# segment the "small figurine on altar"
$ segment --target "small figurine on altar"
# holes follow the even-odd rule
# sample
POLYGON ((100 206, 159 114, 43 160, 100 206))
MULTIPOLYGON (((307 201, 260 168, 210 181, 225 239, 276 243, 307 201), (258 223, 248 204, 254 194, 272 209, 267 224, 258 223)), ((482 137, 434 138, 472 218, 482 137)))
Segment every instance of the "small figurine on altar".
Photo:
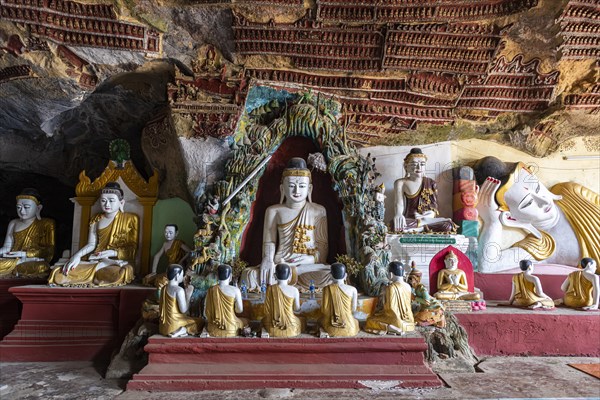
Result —
POLYGON ((184 270, 182 266, 177 264, 172 264, 167 269, 166 276, 168 280, 168 284, 164 285, 160 291, 159 334, 171 337, 182 337, 190 335, 197 335, 201 330, 203 323, 202 319, 198 318, 193 318, 186 315, 189 309, 190 303, 194 288, 190 283, 185 288, 179 287, 184 279, 184 270))
POLYGON ((414 318, 411 306, 411 286, 403 280, 404 272, 404 267, 402 263, 397 261, 393 261, 388 265, 388 269, 392 276, 391 282, 385 289, 383 309, 379 312, 367 319, 364 330, 371 333, 383 335, 387 333, 401 335, 415 329, 414 318))
POLYGON ((540 308, 550 310, 555 308, 553 300, 544 293, 539 278, 533 275, 534 268, 531 260, 521 260, 519 265, 522 272, 514 275, 512 279, 512 291, 509 300, 509 304, 521 307, 527 307, 531 309, 535 309, 540 308))
POLYGON ((48 283, 52 285, 71 286, 91 285, 104 286, 118 286, 130 283, 134 278, 133 266, 137 250, 139 226, 137 215, 123 211, 124 203, 124 193, 120 186, 117 182, 110 182, 101 190, 100 199, 102 213, 96 214, 90 222, 88 243, 73 255, 62 268, 58 266, 52 270, 48 283), (88 261, 83 260, 86 255, 88 261))
POLYGON ((25 188, 16 198, 16 210, 19 218, 10 221, 8 227, 4 243, 0 250, 0 277, 10 277, 14 276, 31 278, 38 277, 43 278, 47 276, 49 271, 49 263, 54 256, 55 236, 55 222, 51 219, 41 217, 40 213, 43 207, 41 197, 37 190, 32 188, 25 188))
POLYGON ((412 148, 404 160, 404 168, 406 172, 406 176, 394 182, 394 209, 393 232, 434 232, 455 233, 457 228, 450 218, 438 217, 437 186, 434 180, 425 176, 425 171, 427 156, 418 148, 412 148))
POLYGON ((600 282, 597 270, 597 265, 595 260, 591 258, 583 258, 580 263, 582 270, 571 272, 560 288, 565 292, 563 300, 565 306, 573 308, 581 308, 586 311, 591 310, 598 310, 599 306, 600 290, 600 282))
POLYGON ((155 255, 153 259, 152 271, 143 280, 143 284, 159 288, 166 284, 166 273, 156 274, 158 265, 161 257, 166 254, 168 265, 174 264, 178 264, 182 265, 189 255, 191 250, 185 243, 177 238, 179 231, 177 224, 166 224, 164 232, 165 241, 159 251, 155 255))
POLYGON ((230 285, 232 273, 231 265, 222 264, 217 267, 217 272, 218 284, 209 288, 205 299, 204 310, 204 314, 206 318, 206 328, 209 335, 216 337, 235 337, 239 335, 239 331, 249 324, 245 319, 236 317, 236 312, 239 313, 243 312, 243 304, 241 292, 238 288, 230 285))
POLYGON ((437 277, 437 287, 438 291, 434 293, 434 297, 440 300, 480 300, 481 297, 479 293, 475 292, 469 292, 468 289, 467 277, 464 271, 458 268, 458 258, 454 252, 450 249, 444 258, 445 269, 439 270, 437 277))
POLYGON ((262 321, 263 327, 270 337, 292 337, 300 335, 302 330, 302 324, 300 319, 294 314, 294 310, 300 310, 299 292, 297 288, 287 285, 291 272, 289 265, 281 263, 276 266, 275 273, 277 281, 276 285, 268 286, 266 290, 265 309, 265 315, 262 321))
POLYGON ((446 324, 444 312, 444 308, 440 301, 430 295, 426 287, 421 282, 422 272, 417 269, 416 265, 413 260, 410 272, 407 279, 407 283, 412 287, 413 299, 419 306, 418 312, 414 313, 414 321, 419 326, 433 326, 441 328, 445 327, 446 324))
POLYGON ((349 337, 357 335, 360 329, 358 320, 354 317, 353 313, 357 308, 357 291, 355 287, 348 285, 344 283, 347 276, 345 264, 335 263, 331 265, 331 274, 334 282, 324 288, 321 307, 321 312, 322 316, 319 320, 319 325, 321 328, 321 337, 349 337))
POLYGON ((258 291, 262 283, 275 284, 274 271, 276 263, 287 263, 292 269, 292 279, 290 284, 299 286, 302 290, 308 291, 311 279, 317 288, 321 288, 332 282, 329 268, 325 263, 328 253, 328 234, 326 209, 322 206, 311 201, 312 186, 311 173, 307 167, 304 158, 292 158, 283 172, 280 188, 281 192, 281 203, 268 207, 265 213, 263 239, 263 258, 259 267, 250 267, 243 270, 242 279, 247 282, 249 291, 258 291))

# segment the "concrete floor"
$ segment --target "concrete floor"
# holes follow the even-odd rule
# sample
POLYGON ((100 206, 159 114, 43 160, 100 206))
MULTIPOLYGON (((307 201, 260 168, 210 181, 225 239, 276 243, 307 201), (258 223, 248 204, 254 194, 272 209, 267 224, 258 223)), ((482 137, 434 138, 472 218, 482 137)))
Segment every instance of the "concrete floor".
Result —
POLYGON ((449 387, 434 389, 389 389, 378 387, 374 381, 372 389, 344 390, 271 389, 234 391, 212 391, 197 393, 170 392, 166 393, 124 392, 125 381, 102 379, 103 366, 95 366, 89 362, 15 363, 0 363, 0 399, 71 399, 75 400, 104 399, 134 400, 199 399, 211 400, 280 398, 293 399, 462 399, 576 398, 600 399, 600 380, 568 366, 569 363, 599 363, 600 358, 562 357, 488 357, 478 364, 479 373, 439 373, 449 387))

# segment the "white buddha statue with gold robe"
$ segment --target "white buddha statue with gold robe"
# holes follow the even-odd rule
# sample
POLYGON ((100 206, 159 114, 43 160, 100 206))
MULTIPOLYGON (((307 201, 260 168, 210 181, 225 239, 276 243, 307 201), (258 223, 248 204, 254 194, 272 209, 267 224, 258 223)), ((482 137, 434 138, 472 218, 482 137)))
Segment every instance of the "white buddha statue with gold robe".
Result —
POLYGON ((277 264, 275 273, 277 280, 277 284, 268 286, 265 298, 265 315, 262 320, 263 327, 270 337, 294 337, 300 335, 302 331, 302 320, 294 314, 294 310, 300 310, 299 293, 297 288, 288 285, 288 281, 291 274, 291 268, 286 264, 277 264))
POLYGON ((243 313, 243 303, 240 289, 230 285, 232 272, 231 266, 223 264, 218 266, 217 270, 218 284, 213 286, 208 289, 204 304, 204 315, 206 319, 206 329, 209 335, 213 337, 234 337, 238 336, 243 328, 248 325, 248 321, 242 318, 237 317, 236 313, 243 313))
POLYGON ((183 266, 176 264, 172 264, 167 268, 166 277, 169 282, 160 289, 160 293, 159 334, 171 337, 181 337, 199 334, 204 322, 201 318, 194 318, 187 315, 190 306, 190 302, 194 289, 193 285, 187 285, 184 290, 180 285, 184 279, 184 275, 183 266))
POLYGON ((10 221, 4 243, 0 250, 0 277, 9 277, 46 278, 49 272, 49 263, 54 255, 55 239, 55 222, 51 219, 41 217, 40 213, 42 209, 41 197, 36 189, 26 188, 16 198, 16 209, 19 218, 10 221))
POLYGON ((334 281, 323 289, 323 295, 321 305, 321 316, 318 323, 322 332, 320 337, 349 337, 356 336, 360 330, 358 320, 355 318, 353 313, 357 310, 358 296, 356 288, 345 283, 347 275, 345 265, 340 263, 335 263, 331 265, 331 273, 334 281))
POLYGON ((101 190, 100 201, 103 212, 96 215, 91 219, 88 239, 88 243, 73 255, 64 266, 54 268, 49 279, 49 285, 74 286, 118 286, 130 283, 134 278, 134 271, 133 266, 138 245, 139 224, 137 215, 123 212, 124 200, 124 194, 118 183, 110 182, 101 190), (87 261, 83 258, 87 257, 87 261))
POLYGON ((242 279, 247 282, 249 290, 257 291, 263 282, 267 284, 275 284, 274 270, 276 264, 283 263, 289 264, 292 268, 292 277, 290 283, 299 287, 304 290, 308 290, 312 280, 316 288, 322 288, 331 282, 329 266, 325 264, 328 252, 327 215, 324 207, 310 201, 312 189, 311 174, 302 158, 292 158, 283 173, 280 189, 282 194, 281 203, 268 207, 265 214, 263 238, 263 257, 260 266, 248 268, 243 272, 242 279))

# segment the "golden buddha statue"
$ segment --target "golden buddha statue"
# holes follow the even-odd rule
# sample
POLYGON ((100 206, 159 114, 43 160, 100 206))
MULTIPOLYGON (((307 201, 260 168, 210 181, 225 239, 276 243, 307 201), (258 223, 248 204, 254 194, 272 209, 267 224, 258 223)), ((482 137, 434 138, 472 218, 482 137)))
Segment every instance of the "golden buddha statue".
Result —
POLYGON ((345 264, 335 263, 331 265, 331 274, 334 282, 324 288, 321 307, 321 312, 322 316, 319 320, 319 325, 326 334, 325 336, 338 337, 347 337, 356 336, 360 329, 358 320, 354 317, 353 313, 357 308, 357 289, 344 283, 347 276, 345 264))
POLYGON ((531 309, 543 308, 544 309, 554 309, 555 307, 554 301, 544 293, 539 278, 533 275, 533 263, 529 260, 520 260, 520 268, 523 272, 513 275, 512 282, 512 291, 509 300, 509 304, 521 307, 527 307, 531 309))
POLYGON ((404 267, 401 262, 394 261, 388 265, 388 269, 392 276, 390 284, 385 289, 383 309, 367 319, 364 330, 371 333, 384 335, 388 333, 393 334, 404 334, 405 332, 414 331, 415 327, 411 304, 412 291, 410 285, 403 280, 404 272, 404 267))
POLYGON ((591 190, 573 182, 558 183, 549 190, 524 163, 508 164, 494 157, 485 157, 477 162, 474 168, 477 180, 481 187, 477 208, 483 225, 479 239, 480 259, 479 265, 482 272, 496 272, 512 268, 515 260, 532 259, 552 264, 576 265, 583 256, 598 259, 600 255, 600 196, 591 190), (525 238, 498 252, 498 243, 502 243, 504 227, 521 229, 528 234, 525 238))
POLYGON ((49 280, 49 285, 74 286, 86 286, 90 285, 105 286, 118 286, 127 284, 134 279, 133 265, 138 245, 138 217, 134 214, 123 212, 124 200, 124 194, 118 183, 110 182, 101 190, 100 201, 103 212, 94 216, 90 223, 88 243, 71 257, 63 267, 57 267, 52 270, 49 280), (82 260, 86 255, 88 261, 82 260))
POLYGON ((300 335, 302 331, 302 326, 301 319, 294 314, 294 310, 300 310, 299 293, 297 288, 287 285, 291 274, 291 270, 289 266, 281 263, 276 266, 275 272, 277 284, 268 286, 265 299, 265 315, 262 321, 263 327, 270 337, 294 337, 300 335))
POLYGON ((450 250, 444 258, 445 269, 441 269, 438 273, 437 278, 437 287, 438 291, 434 294, 434 297, 441 300, 480 300, 480 293, 473 293, 468 291, 468 285, 466 275, 464 271, 458 268, 458 258, 454 252, 450 250))
POLYGON ((165 241, 158 252, 155 255, 153 259, 152 271, 143 278, 143 284, 159 288, 165 285, 168 281, 165 273, 157 274, 157 268, 162 256, 165 255, 167 259, 168 265, 175 264, 179 264, 183 265, 183 263, 189 255, 191 250, 185 243, 177 238, 179 231, 177 224, 166 224, 164 232, 165 241))
POLYGON ((55 236, 55 222, 51 219, 41 217, 40 213, 43 207, 39 193, 34 188, 26 188, 16 198, 16 209, 19 218, 10 221, 4 243, 0 250, 0 277, 14 276, 32 278, 45 278, 49 271, 49 263, 54 256, 55 236))
POLYGON ((193 318, 186 315, 189 309, 190 302, 194 289, 193 285, 187 285, 185 289, 179 286, 184 281, 184 274, 183 267, 177 264, 173 264, 168 267, 166 274, 168 282, 160 291, 159 334, 171 337, 182 337, 190 335, 198 335, 203 324, 202 318, 193 318))
POLYGON ((413 148, 404 160, 404 168, 406 172, 406 176, 395 181, 394 186, 394 209, 393 232, 434 232, 449 233, 456 232, 457 227, 450 218, 439 217, 437 198, 437 185, 434 180, 425 176, 425 171, 427 156, 418 148, 413 148))
POLYGON ((258 291, 262 283, 269 284, 275 284, 274 273, 275 265, 279 263, 288 263, 292 268, 292 276, 290 284, 299 286, 302 290, 308 290, 312 280, 316 288, 322 288, 331 282, 329 267, 325 263, 328 251, 327 215, 324 207, 311 202, 312 183, 310 170, 306 168, 306 162, 301 158, 292 158, 283 173, 281 187, 281 203, 268 207, 265 214, 263 238, 263 258, 260 267, 245 268, 241 279, 246 281, 250 291, 258 291))
POLYGON ((413 260, 410 273, 407 278, 407 283, 412 287, 413 295, 413 299, 419 306, 418 312, 414 313, 414 320, 417 326, 435 326, 441 328, 445 327, 446 323, 445 319, 444 308, 440 301, 430 295, 426 287, 421 282, 422 272, 417 269, 413 260))
POLYGON ((580 263, 582 270, 577 271, 570 273, 568 277, 560 287, 565 293, 563 300, 565 306, 573 308, 581 308, 584 310, 596 310, 599 308, 600 288, 600 282, 597 270, 597 265, 595 260, 591 258, 583 258, 580 263))
POLYGON ((206 326, 208 334, 215 337, 236 337, 243 328, 248 325, 248 321, 242 318, 238 318, 235 314, 243 312, 243 304, 240 290, 236 287, 230 285, 232 270, 231 266, 223 264, 218 266, 217 270, 218 284, 209 288, 205 301, 204 313, 206 320, 206 326))

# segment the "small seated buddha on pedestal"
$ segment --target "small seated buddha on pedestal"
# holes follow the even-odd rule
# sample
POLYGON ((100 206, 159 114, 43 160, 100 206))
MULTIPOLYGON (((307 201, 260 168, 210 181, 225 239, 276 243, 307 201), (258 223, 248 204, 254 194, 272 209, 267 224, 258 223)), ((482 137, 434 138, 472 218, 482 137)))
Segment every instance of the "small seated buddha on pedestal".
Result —
POLYGON ((58 267, 53 269, 48 282, 50 285, 73 286, 85 286, 89 285, 104 286, 118 286, 130 283, 134 278, 133 266, 138 245, 138 235, 139 229, 138 216, 134 214, 123 212, 124 202, 124 193, 117 181, 106 184, 101 191, 100 200, 102 212, 93 217, 90 224, 88 243, 73 255, 62 268, 58 267), (87 261, 83 260, 87 256, 87 261))
POLYGON ((264 220, 263 243, 263 256, 260 266, 247 268, 243 271, 242 278, 247 283, 249 291, 258 291, 262 284, 275 284, 274 273, 275 265, 279 263, 287 263, 292 269, 292 276, 290 284, 298 286, 301 290, 308 291, 311 280, 317 288, 321 288, 332 282, 329 268, 325 263, 328 253, 327 215, 324 207, 311 201, 312 186, 310 170, 307 168, 305 160, 301 158, 292 158, 283 172, 281 187, 281 204, 273 205, 267 208, 264 220))
POLYGON ((465 272, 458 268, 458 258, 454 252, 450 250, 445 257, 444 260, 445 269, 439 270, 437 277, 437 287, 438 291, 434 294, 434 297, 441 300, 480 300, 481 297, 479 293, 469 292, 467 280, 465 272))
POLYGON ((579 271, 571 272, 560 288, 565 292, 563 300, 565 306, 573 308, 581 308, 586 311, 593 310, 598 310, 600 297, 600 282, 596 267, 596 260, 586 257, 581 260, 580 264, 583 269, 579 271))
POLYGON ((236 317, 236 312, 239 313, 243 312, 243 304, 241 292, 238 288, 230 285, 232 272, 231 266, 224 264, 218 266, 217 271, 218 284, 209 288, 205 299, 204 312, 206 320, 206 330, 210 336, 219 337, 236 337, 241 332, 239 331, 249 324, 245 319, 236 317))
POLYGON ((411 307, 411 297, 412 293, 410 285, 403 280, 404 272, 404 268, 402 262, 394 261, 389 264, 388 269, 392 276, 391 282, 385 289, 383 309, 379 312, 367 319, 364 330, 368 332, 383 335, 387 333, 400 335, 415 329, 414 319, 411 307))
POLYGON ((162 256, 165 255, 167 259, 168 265, 175 264, 183 265, 183 263, 188 256, 191 250, 185 243, 177 238, 179 231, 177 224, 166 224, 164 232, 165 241, 158 252, 155 255, 153 259, 152 271, 144 277, 143 282, 144 285, 153 286, 159 288, 163 286, 167 283, 166 273, 157 274, 157 268, 162 256))
POLYGON ((345 264, 335 263, 331 265, 331 274, 333 278, 333 283, 324 288, 321 307, 321 312, 322 316, 319 320, 319 325, 321 328, 321 337, 347 337, 356 336, 360 329, 358 320, 354 317, 353 313, 357 308, 357 289, 344 283, 347 276, 345 264))
POLYGON ((554 301, 544 293, 539 278, 533 275, 534 268, 531 260, 521 260, 519 264, 520 268, 523 272, 513 275, 512 280, 512 291, 509 300, 509 304, 520 307, 526 307, 533 309, 541 308, 550 310, 555 308, 554 301))
POLYGON ((294 310, 300 310, 299 293, 297 288, 287 285, 291 274, 291 268, 286 264, 281 263, 276 266, 275 272, 277 284, 268 286, 266 291, 265 306, 265 315, 262 321, 263 327, 270 337, 294 337, 300 335, 302 331, 302 326, 301 319, 294 314, 294 310))
POLYGON ((26 188, 16 198, 16 208, 19 219, 10 220, 4 243, 0 250, 0 277, 5 278, 15 277, 38 278, 46 278, 49 272, 49 264, 54 254, 55 236, 55 222, 51 219, 41 217, 42 203, 40 195, 36 189, 26 188))
POLYGON ((160 292, 159 332, 161 335, 173 337, 183 337, 189 335, 196 335, 200 332, 203 322, 201 318, 193 318, 186 315, 189 309, 191 297, 194 290, 193 286, 189 285, 184 289, 179 286, 183 281, 184 277, 183 267, 177 264, 173 264, 168 267, 166 274, 169 283, 163 286, 160 292))

